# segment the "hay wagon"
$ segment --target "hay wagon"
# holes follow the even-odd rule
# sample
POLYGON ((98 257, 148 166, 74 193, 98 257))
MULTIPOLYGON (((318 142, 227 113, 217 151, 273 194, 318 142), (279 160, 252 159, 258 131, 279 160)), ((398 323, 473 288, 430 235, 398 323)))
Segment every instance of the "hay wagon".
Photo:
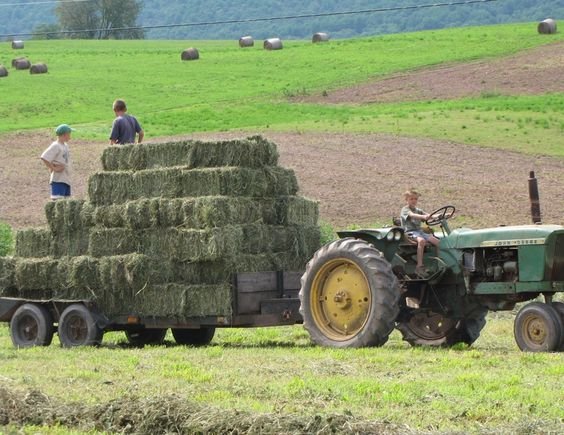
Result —
POLYGON ((159 344, 163 342, 168 329, 171 329, 173 337, 178 344, 189 345, 205 345, 211 341, 217 327, 257 327, 290 325, 303 322, 299 312, 299 293, 301 272, 279 272, 238 273, 234 275, 229 298, 231 305, 229 316, 208 316, 183 318, 140 316, 134 310, 128 311, 125 306, 122 314, 108 317, 94 301, 86 299, 70 300, 41 300, 4 297, 0 298, 0 321, 10 322, 10 330, 13 343, 17 347, 40 346, 49 346, 56 331, 62 345, 68 347, 101 344, 104 331, 124 331, 129 342, 136 345, 159 344))
POLYGON ((88 200, 61 200, 50 202, 44 207, 49 227, 24 229, 17 232, 14 257, 0 257, 0 321, 10 322, 12 342, 18 347, 49 345, 56 331, 63 347, 100 344, 105 331, 124 330, 130 342, 137 344, 161 343, 169 327, 176 341, 183 344, 205 344, 211 340, 216 327, 236 327, 286 325, 301 322, 298 297, 299 278, 307 262, 320 245, 317 203, 297 195, 298 185, 293 171, 279 166, 276 145, 259 137, 241 140, 214 142, 185 141, 161 144, 148 144, 107 147, 102 156, 103 170, 91 176, 88 183, 88 200))

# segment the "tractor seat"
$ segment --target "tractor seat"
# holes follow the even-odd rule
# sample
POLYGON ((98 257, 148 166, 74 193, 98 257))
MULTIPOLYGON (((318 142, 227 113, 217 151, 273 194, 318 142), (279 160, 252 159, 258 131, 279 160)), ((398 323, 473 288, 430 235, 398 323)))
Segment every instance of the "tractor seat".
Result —
MULTIPOLYGON (((406 246, 417 245, 417 240, 407 235, 405 232, 400 244, 406 246)), ((401 218, 397 216, 393 216, 395 217, 392 217, 392 224, 395 226, 399 227, 403 227, 402 225, 401 218)))

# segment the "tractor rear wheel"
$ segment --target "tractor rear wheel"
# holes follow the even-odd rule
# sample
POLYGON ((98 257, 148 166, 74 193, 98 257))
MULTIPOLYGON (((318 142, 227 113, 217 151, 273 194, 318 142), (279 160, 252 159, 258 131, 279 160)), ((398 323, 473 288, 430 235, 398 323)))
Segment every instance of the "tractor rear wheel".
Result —
MULTIPOLYGON (((553 302, 552 305, 556 310, 560 316, 561 319, 564 326, 564 303, 562 302, 553 302)), ((564 351, 564 330, 561 334, 561 340, 559 349, 560 351, 564 351)))
POLYGON ((198 329, 186 329, 172 328, 172 334, 176 342, 181 345, 203 346, 209 344, 212 340, 215 334, 215 327, 202 327, 198 329))
POLYGON ((151 329, 126 330, 125 333, 126 337, 129 343, 134 346, 159 345, 163 343, 168 329, 162 328, 155 328, 151 329))
POLYGON ((544 303, 534 302, 526 305, 519 311, 515 319, 514 328, 514 333, 516 342, 519 348, 524 351, 537 352, 543 352, 559 351, 561 344, 561 338, 563 333, 563 323, 558 311, 552 306, 544 303))
POLYGON ((309 333, 312 341, 319 345, 344 348, 353 347, 383 346, 394 328, 395 320, 399 311, 398 300, 400 294, 397 281, 390 264, 378 250, 365 241, 352 238, 344 238, 328 244, 317 251, 307 265, 305 274, 301 277, 300 308, 305 328, 309 333))
POLYGON ((485 325, 485 320, 488 310, 480 306, 475 306, 474 309, 468 312, 463 319, 454 319, 428 309, 422 309, 415 311, 408 321, 396 324, 398 329, 402 333, 403 339, 408 342, 413 346, 443 346, 447 347, 462 343, 470 345, 478 339, 481 331, 485 325))
POLYGON ((19 348, 38 346, 50 346, 54 332, 53 325, 53 319, 49 311, 43 306, 31 303, 27 303, 20 306, 15 312, 10 322, 10 333, 13 345, 19 348))
POLYGON ((58 329, 59 339, 63 347, 92 346, 99 345, 103 337, 103 331, 98 325, 96 320, 87 307, 81 304, 72 304, 63 311, 59 320, 58 329))

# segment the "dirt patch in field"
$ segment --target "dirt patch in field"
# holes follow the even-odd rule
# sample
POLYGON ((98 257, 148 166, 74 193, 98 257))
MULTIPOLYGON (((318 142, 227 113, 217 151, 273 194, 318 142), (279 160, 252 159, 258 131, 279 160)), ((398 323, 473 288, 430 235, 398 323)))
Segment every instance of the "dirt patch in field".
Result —
MULTIPOLYGON (((266 137, 278 144, 281 165, 295 170, 303 195, 319 201, 321 218, 337 227, 344 227, 352 224, 365 225, 390 221, 391 217, 398 214, 403 204, 402 195, 406 188, 414 186, 422 192, 420 206, 428 211, 450 203, 456 207, 459 217, 453 220, 453 226, 469 225, 476 228, 490 226, 530 223, 527 181, 530 170, 534 170, 539 180, 543 220, 547 223, 564 224, 564 160, 542 156, 535 156, 426 139, 410 138, 379 134, 324 134, 264 133, 266 137)), ((45 225, 44 204, 49 201, 48 174, 37 157, 50 142, 49 134, 34 133, 0 136, 0 142, 7 151, 4 160, 0 161, 0 219, 16 228, 45 225)), ((86 143, 77 138, 71 143, 71 153, 74 164, 74 198, 86 198, 88 176, 101 169, 100 157, 106 143, 86 143)), ((248 136, 244 133, 190 135, 183 138, 197 138, 213 140, 248 136)), ((158 142, 168 141, 172 138, 158 138, 158 142)))
MULTIPOLYGON (((51 130, 32 132, 24 132, 0 136, 0 146, 4 154, 4 159, 0 161, 0 220, 5 222, 17 228, 47 224, 43 207, 50 197, 49 172, 40 160, 41 154, 54 140, 51 130)), ((87 177, 101 168, 100 157, 106 144, 81 140, 77 137, 69 143, 71 157, 73 180, 72 191, 74 198, 85 198, 87 191, 87 177)))
POLYGON ((482 95, 508 95, 539 94, 564 91, 564 42, 560 42, 546 45, 511 56, 493 60, 481 60, 473 62, 442 65, 394 75, 381 79, 374 80, 358 85, 294 100, 306 102, 334 104, 347 103, 356 104, 444 99, 453 99, 465 97, 476 97, 482 95))

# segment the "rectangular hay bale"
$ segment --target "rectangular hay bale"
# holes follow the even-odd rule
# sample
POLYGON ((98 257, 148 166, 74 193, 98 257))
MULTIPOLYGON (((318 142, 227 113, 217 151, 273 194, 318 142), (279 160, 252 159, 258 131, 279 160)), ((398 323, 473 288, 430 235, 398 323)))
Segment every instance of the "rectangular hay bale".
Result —
POLYGON ((55 258, 80 256, 87 255, 89 244, 89 229, 86 228, 73 231, 69 231, 61 232, 54 236, 51 242, 52 250, 52 254, 55 258))
POLYGON ((293 252, 297 257, 311 256, 320 246, 320 231, 317 226, 309 225, 289 225, 285 226, 277 225, 252 224, 243 226, 243 244, 241 247, 241 252, 251 254, 284 252, 287 251, 293 252))
POLYGON ((166 258, 182 261, 211 261, 219 259, 225 256, 231 256, 235 254, 242 243, 243 230, 236 226, 202 230, 189 230, 174 228, 145 230, 139 234, 140 252, 152 257, 166 258))
POLYGON ((89 236, 88 255, 95 257, 99 257, 120 255, 134 253, 138 251, 140 244, 136 232, 126 228, 102 228, 94 227, 90 232, 89 236))
POLYGON ((0 257, 0 296, 11 297, 15 296, 15 259, 12 257, 0 257))
POLYGON ((151 261, 147 256, 140 254, 128 254, 130 255, 113 256, 109 256, 99 259, 98 266, 98 278, 100 287, 107 290, 119 293, 126 292, 124 293, 137 292, 149 284, 151 279, 151 261))
POLYGON ((53 289, 60 288, 61 284, 59 265, 59 261, 47 258, 33 259, 17 258, 15 266, 15 282, 18 292, 19 297, 50 299, 53 295, 53 289))
POLYGON ((89 199, 95 205, 121 204, 125 202, 142 198, 167 198, 213 196, 273 197, 283 195, 296 195, 298 188, 296 177, 292 170, 276 167, 252 168, 227 167, 221 168, 184 170, 177 168, 154 170, 147 170, 136 172, 102 172, 92 175, 89 180, 89 199))
POLYGON ((230 316, 232 312, 232 288, 231 284, 213 285, 188 285, 171 283, 163 285, 148 287, 135 294, 133 305, 134 312, 140 316, 157 317, 175 317, 179 318, 188 317, 221 316, 230 316))
POLYGON ((91 299, 96 297, 96 291, 101 288, 101 284, 99 274, 99 260, 95 258, 87 256, 80 256, 68 259, 67 285, 63 292, 59 293, 59 296, 70 299, 91 299))
POLYGON ((54 236, 61 234, 66 234, 88 228, 93 225, 93 219, 94 209, 93 205, 88 203, 84 200, 66 199, 48 202, 45 206, 45 212, 50 229, 54 236))
POLYGON ((15 255, 19 257, 32 258, 37 258, 46 257, 52 255, 52 236, 51 231, 47 228, 29 228, 16 231, 15 255))
POLYGON ((180 166, 188 168, 196 168, 230 166, 258 167, 265 166, 276 166, 278 162, 278 154, 276 145, 259 136, 245 139, 214 142, 190 141, 185 141, 165 143, 145 143, 141 144, 113 146, 105 149, 102 156, 102 164, 105 171, 139 170, 156 168, 180 166))
POLYGON ((273 224, 282 225, 290 225, 294 224, 301 225, 308 225, 313 226, 317 225, 319 217, 319 207, 317 202, 300 196, 285 196, 276 199, 276 222, 272 222, 273 224))

